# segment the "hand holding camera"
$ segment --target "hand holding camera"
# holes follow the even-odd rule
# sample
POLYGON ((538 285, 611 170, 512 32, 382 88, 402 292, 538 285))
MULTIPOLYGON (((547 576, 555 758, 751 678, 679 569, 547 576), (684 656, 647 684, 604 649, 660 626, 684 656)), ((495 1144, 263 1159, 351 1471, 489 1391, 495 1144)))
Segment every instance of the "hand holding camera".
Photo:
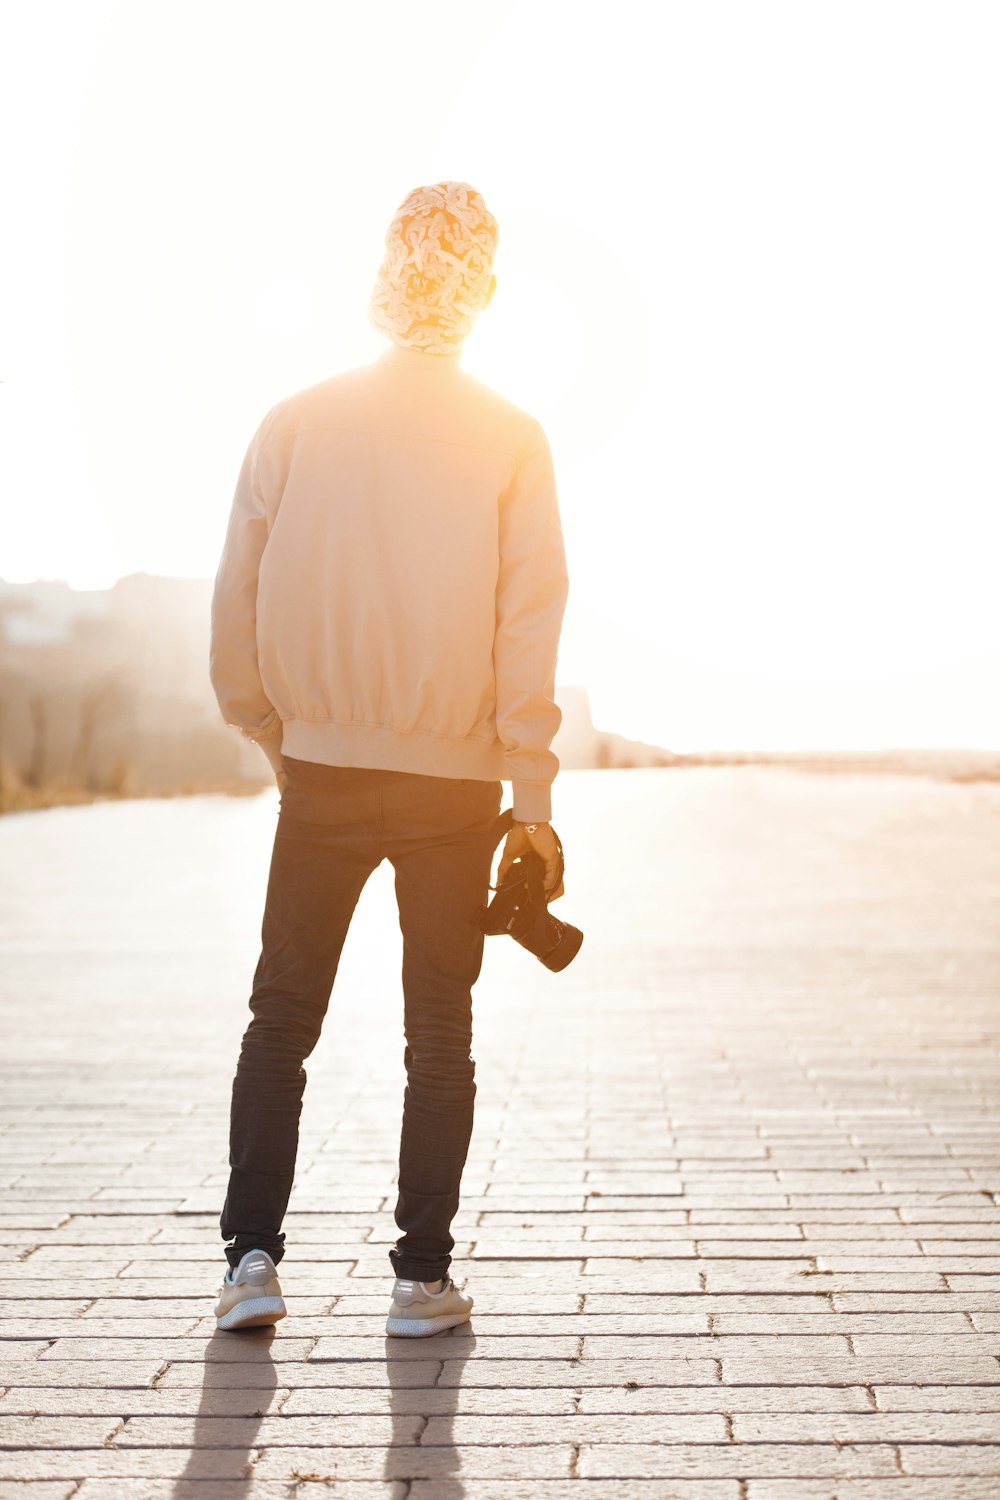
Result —
POLYGON ((549 822, 533 824, 515 823, 506 840, 500 862, 497 879, 498 887, 503 885, 507 874, 515 860, 531 849, 543 860, 545 900, 550 903, 564 894, 563 876, 564 870, 563 858, 558 837, 549 822))
POLYGON ((499 867, 494 899, 481 913, 481 923, 484 934, 508 934, 554 973, 565 968, 577 954, 583 940, 582 931, 552 916, 547 903, 563 893, 564 857, 559 837, 549 824, 511 826, 512 814, 508 811, 497 819, 497 840, 505 828, 511 828, 499 867))

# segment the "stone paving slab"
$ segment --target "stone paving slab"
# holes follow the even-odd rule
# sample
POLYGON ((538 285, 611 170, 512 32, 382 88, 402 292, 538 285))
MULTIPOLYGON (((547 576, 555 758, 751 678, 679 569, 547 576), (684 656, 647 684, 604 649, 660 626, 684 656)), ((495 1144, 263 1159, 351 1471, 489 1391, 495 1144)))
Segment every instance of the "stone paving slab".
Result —
POLYGON ((981 1500, 1000 1488, 1000 836, 1000 788, 906 778, 809 776, 760 768, 562 774, 556 820, 570 859, 563 915, 588 934, 579 959, 555 977, 514 946, 490 939, 476 996, 477 1120, 456 1230, 455 1274, 477 1298, 473 1326, 411 1345, 383 1338, 401 1090, 400 940, 388 865, 371 877, 347 939, 326 1034, 312 1057, 283 1274, 290 1316, 276 1331, 218 1335, 210 1312, 223 1266, 217 1220, 225 1185, 229 1090, 258 942, 277 798, 199 798, 50 810, 0 821, 0 999, 5 1047, 0 1063, 0 1500, 569 1500, 981 1500))
POLYGON ((939 1478, 932 1479, 894 1478, 874 1480, 838 1479, 834 1485, 823 1481, 770 1479, 749 1481, 745 1492, 746 1500, 985 1500, 981 1479, 939 1478))

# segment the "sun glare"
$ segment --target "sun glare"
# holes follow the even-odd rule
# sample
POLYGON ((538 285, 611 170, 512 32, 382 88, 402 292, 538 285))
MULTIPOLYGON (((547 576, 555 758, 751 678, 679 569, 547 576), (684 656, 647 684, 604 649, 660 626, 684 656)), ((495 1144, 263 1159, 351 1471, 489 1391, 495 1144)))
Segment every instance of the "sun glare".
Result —
MULTIPOLYGON (((822 14, 817 7, 620 7, 613 28, 526 1, 466 15, 446 85, 412 98, 405 9, 300 5, 288 23, 264 22, 227 1, 203 11, 204 45, 191 51, 184 28, 157 37, 157 65, 138 74, 134 62, 153 37, 146 9, 100 1, 63 7, 59 47, 46 35, 45 8, 21 7, 19 25, 50 69, 44 111, 28 70, 0 98, 11 139, 31 120, 30 149, 12 158, 10 222, 32 222, 32 236, 7 236, 11 304, 0 412, 7 452, 3 481, 19 505, 1 565, 8 581, 59 576, 102 588, 129 572, 212 577, 242 456, 265 411, 292 392, 377 356, 385 346, 367 320, 368 301, 393 209, 416 184, 451 177, 473 182, 499 223, 496 295, 470 335, 462 366, 540 419, 552 444, 571 573, 565 669, 599 695, 634 694, 633 734, 695 736, 700 691, 706 735, 759 742, 771 731, 810 744, 832 732, 822 699, 800 694, 798 715, 776 713, 803 680, 833 691, 886 679, 884 724, 938 723, 944 741, 987 719, 963 661, 1000 650, 992 573, 997 549, 994 349, 1000 339, 1000 210, 988 191, 999 104, 991 64, 998 23, 898 2, 822 14), (664 680, 664 653, 703 675, 682 685, 664 680), (512 75, 528 108, 484 109, 482 101, 509 96, 512 75), (727 685, 726 673, 779 686, 772 695, 727 685), (364 61, 329 80, 331 55, 364 61)), ((838 699, 837 732, 860 740, 873 724, 873 697, 838 699)))
POLYGON ((517 266, 505 272, 500 261, 495 301, 481 315, 462 357, 464 368, 493 386, 512 401, 537 414, 543 422, 552 422, 561 407, 570 402, 589 353, 584 315, 573 293, 554 281, 517 266))
POLYGON ((257 287, 253 300, 254 325, 263 332, 280 337, 295 337, 303 333, 317 318, 318 299, 314 288, 297 277, 286 275, 272 278, 257 287))

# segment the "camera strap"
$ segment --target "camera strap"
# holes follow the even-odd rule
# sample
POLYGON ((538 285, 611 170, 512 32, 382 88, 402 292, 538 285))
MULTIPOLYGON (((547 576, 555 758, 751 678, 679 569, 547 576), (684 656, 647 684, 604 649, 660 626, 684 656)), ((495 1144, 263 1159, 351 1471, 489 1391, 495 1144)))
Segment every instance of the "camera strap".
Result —
POLYGON ((493 827, 491 847, 494 851, 502 838, 514 827, 513 808, 508 808, 499 814, 494 823, 493 827))

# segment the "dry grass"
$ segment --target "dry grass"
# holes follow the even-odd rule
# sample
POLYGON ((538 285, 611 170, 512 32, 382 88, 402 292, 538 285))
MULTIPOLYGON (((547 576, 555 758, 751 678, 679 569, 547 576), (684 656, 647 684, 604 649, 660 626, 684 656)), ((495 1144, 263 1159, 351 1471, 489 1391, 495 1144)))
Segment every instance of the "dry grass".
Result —
POLYGON ((267 778, 260 782, 228 780, 142 788, 93 789, 67 778, 56 779, 38 786, 29 785, 16 776, 5 772, 0 782, 0 815, 65 806, 82 805, 100 802, 153 798, 157 799, 212 794, 239 796, 256 795, 270 783, 267 778))

